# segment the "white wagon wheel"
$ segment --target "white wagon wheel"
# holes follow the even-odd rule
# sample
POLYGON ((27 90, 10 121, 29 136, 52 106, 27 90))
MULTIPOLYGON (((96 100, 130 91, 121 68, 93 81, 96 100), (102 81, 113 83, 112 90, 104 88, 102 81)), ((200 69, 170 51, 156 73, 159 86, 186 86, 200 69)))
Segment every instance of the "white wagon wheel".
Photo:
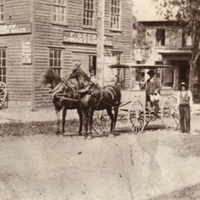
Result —
POLYGON ((146 125, 146 114, 145 109, 141 102, 139 101, 135 101, 131 102, 131 103, 129 107, 128 117, 130 124, 132 130, 134 134, 142 133, 146 125))
POLYGON ((109 116, 105 114, 106 113, 102 111, 100 112, 101 111, 96 111, 94 114, 93 131, 94 129, 95 133, 102 135, 103 134, 108 134, 110 130, 111 122, 109 116))
POLYGON ((179 126, 179 113, 177 107, 177 98, 174 96, 168 96, 164 101, 162 105, 161 112, 161 118, 163 123, 168 130, 176 130, 179 126))
POLYGON ((4 82, 0 82, 0 107, 1 109, 4 105, 6 108, 5 103, 7 99, 7 94, 8 96, 6 84, 4 82))

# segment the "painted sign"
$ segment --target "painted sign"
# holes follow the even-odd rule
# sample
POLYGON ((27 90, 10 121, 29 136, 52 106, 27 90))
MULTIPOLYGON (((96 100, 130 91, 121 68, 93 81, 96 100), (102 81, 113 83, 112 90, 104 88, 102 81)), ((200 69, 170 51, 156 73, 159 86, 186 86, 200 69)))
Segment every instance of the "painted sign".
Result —
MULTIPOLYGON (((97 34, 91 33, 78 32, 68 31, 64 31, 63 36, 63 42, 73 43, 86 44, 97 45, 97 34)), ((111 36, 105 36, 104 38, 105 46, 113 46, 113 37, 111 36)))
POLYGON ((22 41, 22 64, 31 64, 31 42, 29 41, 22 41))
POLYGON ((0 35, 4 35, 17 34, 31 33, 31 24, 29 23, 27 24, 14 24, 4 25, 0 25, 0 35))

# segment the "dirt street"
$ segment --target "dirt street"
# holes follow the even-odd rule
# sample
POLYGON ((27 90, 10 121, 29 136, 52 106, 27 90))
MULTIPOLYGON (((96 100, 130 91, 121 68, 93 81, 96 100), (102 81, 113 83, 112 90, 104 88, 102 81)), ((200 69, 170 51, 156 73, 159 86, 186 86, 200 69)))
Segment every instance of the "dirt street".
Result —
POLYGON ((43 134, 15 136, 5 136, 0 138, 0 200, 8 200, 12 199, 17 200, 91 200, 149 200, 200 199, 200 133, 199 135, 200 127, 198 124, 199 118, 197 115, 193 123, 193 135, 185 135, 181 134, 177 131, 169 132, 161 126, 156 131, 154 125, 148 128, 145 133, 137 136, 127 133, 122 134, 116 137, 101 137, 90 140, 86 140, 82 137, 59 137, 52 134, 43 134))

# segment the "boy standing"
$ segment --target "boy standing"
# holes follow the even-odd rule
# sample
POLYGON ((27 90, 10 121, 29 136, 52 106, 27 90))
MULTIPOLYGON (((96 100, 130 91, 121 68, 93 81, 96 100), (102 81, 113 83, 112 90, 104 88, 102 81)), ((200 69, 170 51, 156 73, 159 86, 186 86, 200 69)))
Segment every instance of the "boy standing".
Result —
POLYGON ((178 102, 177 102, 179 107, 180 119, 180 128, 182 133, 185 133, 190 134, 190 110, 192 106, 193 103, 192 96, 191 92, 189 91, 185 82, 182 82, 180 85, 180 90, 178 94, 178 102))

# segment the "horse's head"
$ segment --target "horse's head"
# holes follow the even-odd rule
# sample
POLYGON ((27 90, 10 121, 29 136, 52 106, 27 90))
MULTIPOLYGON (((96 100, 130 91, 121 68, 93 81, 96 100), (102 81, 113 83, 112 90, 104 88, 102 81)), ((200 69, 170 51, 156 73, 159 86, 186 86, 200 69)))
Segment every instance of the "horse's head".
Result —
POLYGON ((61 80, 61 78, 56 74, 54 72, 51 68, 48 68, 44 74, 43 72, 43 77, 41 82, 42 82, 43 85, 47 85, 49 84, 52 86, 50 87, 55 87, 61 80))
POLYGON ((87 81, 86 82, 90 81, 90 79, 86 73, 82 70, 80 66, 82 65, 80 64, 76 64, 76 66, 71 70, 73 71, 69 74, 68 79, 68 80, 71 79, 76 79, 80 81, 80 78, 83 82, 87 81))
POLYGON ((76 79, 80 76, 80 72, 81 68, 80 69, 81 63, 78 64, 76 64, 74 68, 73 68, 71 72, 68 76, 68 80, 71 79, 76 79))

